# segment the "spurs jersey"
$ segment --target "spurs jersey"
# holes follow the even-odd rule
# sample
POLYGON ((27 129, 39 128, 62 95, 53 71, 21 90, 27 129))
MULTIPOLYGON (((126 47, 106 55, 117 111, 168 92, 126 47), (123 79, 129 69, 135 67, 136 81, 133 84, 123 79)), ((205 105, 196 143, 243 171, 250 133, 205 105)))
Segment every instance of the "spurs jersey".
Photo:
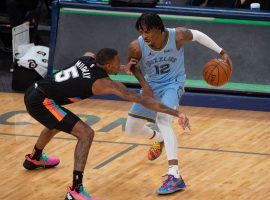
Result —
POLYGON ((168 29, 169 34, 166 46, 162 49, 160 51, 156 51, 150 48, 145 42, 141 36, 138 38, 140 47, 142 53, 142 57, 140 61, 140 68, 146 80, 153 89, 158 88, 162 85, 165 85, 176 81, 183 85, 185 81, 186 76, 184 66, 184 51, 183 47, 178 50, 176 47, 175 29, 168 29))
POLYGON ((75 102, 79 100, 87 98, 93 95, 92 92, 92 85, 96 80, 101 78, 108 77, 108 75, 105 70, 97 66, 94 58, 85 56, 75 60, 72 64, 66 67, 60 71, 48 76, 44 79, 36 83, 35 87, 45 94, 48 98, 52 99, 57 103, 62 105, 75 102))

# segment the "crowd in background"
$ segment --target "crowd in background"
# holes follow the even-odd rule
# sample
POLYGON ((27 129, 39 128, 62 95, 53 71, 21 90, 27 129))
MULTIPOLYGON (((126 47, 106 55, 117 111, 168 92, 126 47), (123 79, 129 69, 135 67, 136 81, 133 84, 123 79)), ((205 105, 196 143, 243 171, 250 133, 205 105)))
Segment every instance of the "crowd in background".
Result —
POLYGON ((229 8, 246 9, 250 9, 250 4, 253 3, 259 3, 260 5, 261 10, 270 10, 270 1, 268 0, 187 0, 186 3, 186 5, 195 6, 199 6, 214 7, 229 8))

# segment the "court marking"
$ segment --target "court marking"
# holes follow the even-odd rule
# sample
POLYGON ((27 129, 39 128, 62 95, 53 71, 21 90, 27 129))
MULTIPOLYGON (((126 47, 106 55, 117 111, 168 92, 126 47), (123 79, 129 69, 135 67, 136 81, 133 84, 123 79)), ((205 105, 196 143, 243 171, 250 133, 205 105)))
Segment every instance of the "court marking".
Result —
MULTIPOLYGON (((230 150, 218 149, 205 148, 193 147, 178 146, 178 149, 194 150, 199 151, 219 152, 224 153, 231 153, 238 154, 251 155, 266 156, 270 156, 270 153, 251 152, 245 151, 230 150)), ((93 142, 105 143, 114 144, 123 144, 127 145, 146 146, 152 146, 149 144, 136 143, 126 142, 117 142, 113 141, 97 140, 93 140, 93 142)), ((0 133, 0 135, 7 136, 26 137, 38 138, 40 136, 38 135, 30 135, 18 134, 4 133, 0 133)), ((65 140, 72 140, 76 141, 78 139, 74 138, 67 138, 59 137, 55 137, 52 139, 65 140)))
MULTIPOLYGON (((129 147, 122 151, 121 151, 115 155, 103 162, 99 164, 95 167, 92 169, 99 169, 111 162, 116 159, 128 152, 137 147, 138 146, 140 145, 138 144, 133 144, 133 145, 129 147)), ((97 142, 96 140, 95 142, 97 142)))

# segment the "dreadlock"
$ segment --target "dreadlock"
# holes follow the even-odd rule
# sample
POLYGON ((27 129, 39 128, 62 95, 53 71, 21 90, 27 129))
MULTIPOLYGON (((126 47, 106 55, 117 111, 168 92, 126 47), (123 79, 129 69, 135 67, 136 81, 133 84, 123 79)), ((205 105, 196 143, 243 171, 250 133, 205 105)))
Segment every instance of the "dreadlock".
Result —
POLYGON ((141 30, 145 30, 143 29, 146 28, 146 30, 150 30, 154 28, 161 30, 163 33, 165 30, 165 29, 162 21, 159 15, 155 13, 143 13, 137 20, 136 24, 135 26, 138 31, 141 29, 141 30))

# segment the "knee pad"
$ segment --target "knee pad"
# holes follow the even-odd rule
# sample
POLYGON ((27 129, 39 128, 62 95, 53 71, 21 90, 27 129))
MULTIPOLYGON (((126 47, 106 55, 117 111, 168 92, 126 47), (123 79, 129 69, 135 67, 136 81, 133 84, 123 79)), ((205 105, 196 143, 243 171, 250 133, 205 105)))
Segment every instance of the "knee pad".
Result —
POLYGON ((157 113, 157 116, 156 121, 157 125, 168 125, 170 126, 172 122, 173 116, 163 113, 157 113))
POLYGON ((128 136, 136 135, 143 129, 146 122, 146 120, 141 119, 130 116, 128 116, 126 123, 125 130, 125 134, 128 136))

